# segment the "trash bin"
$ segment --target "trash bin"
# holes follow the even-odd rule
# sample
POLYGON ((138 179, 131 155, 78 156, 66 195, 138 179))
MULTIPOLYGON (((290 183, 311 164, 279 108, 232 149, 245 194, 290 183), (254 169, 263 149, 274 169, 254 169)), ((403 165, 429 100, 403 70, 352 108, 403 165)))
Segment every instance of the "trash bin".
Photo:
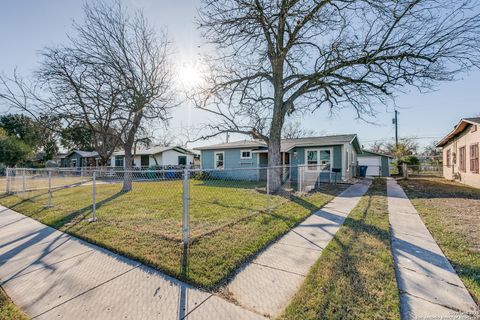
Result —
POLYGON ((368 166, 361 165, 360 167, 359 165, 359 173, 360 177, 366 177, 367 170, 368 166))

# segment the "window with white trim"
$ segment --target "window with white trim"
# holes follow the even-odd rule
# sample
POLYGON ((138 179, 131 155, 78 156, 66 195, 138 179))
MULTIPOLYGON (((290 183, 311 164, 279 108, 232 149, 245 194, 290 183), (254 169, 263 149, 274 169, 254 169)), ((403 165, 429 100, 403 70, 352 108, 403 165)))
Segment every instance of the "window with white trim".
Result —
POLYGON ((331 149, 321 149, 319 150, 306 150, 306 158, 307 170, 312 171, 320 171, 318 170, 326 171, 330 171, 331 167, 331 149))
POLYGON ((240 150, 240 159, 252 159, 252 154, 251 150, 240 150))
POLYGON ((224 169, 224 152, 215 152, 215 169, 224 169))

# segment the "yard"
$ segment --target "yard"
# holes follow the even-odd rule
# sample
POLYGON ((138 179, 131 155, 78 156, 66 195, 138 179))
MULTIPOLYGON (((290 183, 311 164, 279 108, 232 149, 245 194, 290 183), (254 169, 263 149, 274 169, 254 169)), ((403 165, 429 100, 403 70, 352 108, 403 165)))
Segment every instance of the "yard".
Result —
POLYGON ((480 305, 480 190, 440 178, 413 178, 406 180, 400 180, 399 182, 418 211, 427 227, 455 269, 476 302, 480 305))
POLYGON ((178 278, 208 288, 217 286, 242 264, 264 247, 326 203, 346 187, 342 185, 323 185, 318 191, 299 198, 292 195, 279 195, 270 197, 271 211, 265 212, 266 194, 258 189, 258 183, 245 181, 203 180, 191 179, 190 184, 190 214, 191 240, 188 254, 184 254, 181 243, 182 229, 182 180, 146 182, 134 182, 132 192, 121 193, 121 183, 98 183, 96 187, 97 222, 91 224, 85 220, 92 216, 92 185, 85 185, 53 191, 51 209, 44 206, 48 201, 48 195, 44 189, 7 196, 0 196, 0 204, 4 205, 53 227, 143 262, 178 278))
POLYGON ((306 279, 294 298, 281 317, 285 319, 400 319, 398 292, 391 253, 389 223, 385 179, 375 179, 367 194, 363 197, 347 218, 333 239, 325 249, 317 262, 311 269, 306 279))

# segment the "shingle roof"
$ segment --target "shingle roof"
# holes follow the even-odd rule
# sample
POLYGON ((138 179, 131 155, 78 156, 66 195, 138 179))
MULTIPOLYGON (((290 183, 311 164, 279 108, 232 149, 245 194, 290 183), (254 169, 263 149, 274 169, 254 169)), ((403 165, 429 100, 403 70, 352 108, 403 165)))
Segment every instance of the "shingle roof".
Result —
POLYGON ((344 135, 337 135, 316 137, 312 137, 293 139, 283 139, 281 142, 281 151, 286 152, 296 147, 316 146, 329 145, 335 145, 340 144, 349 143, 357 137, 356 134, 346 134, 344 135))
POLYGON ((460 133, 464 131, 468 126, 473 124, 474 125, 480 124, 480 117, 474 117, 470 118, 464 118, 459 121, 459 122, 450 133, 449 133, 436 144, 437 147, 442 147, 447 144, 450 140, 460 133))
MULTIPOLYGON (((346 134, 342 135, 336 135, 315 137, 311 137, 292 139, 281 139, 281 152, 287 152, 295 147, 299 147, 336 145, 345 143, 349 143, 353 141, 358 136, 355 134, 346 134)), ((252 148, 266 148, 267 144, 263 141, 255 140, 246 141, 248 140, 241 141, 237 141, 228 143, 224 143, 206 146, 195 148, 197 150, 212 150, 229 149, 252 148)))
POLYGON ((470 118, 466 118, 462 120, 464 120, 472 122, 479 124, 480 124, 480 117, 474 117, 470 118))
POLYGON ((363 149, 362 152, 363 155, 367 155, 369 154, 373 155, 382 156, 390 158, 394 158, 394 156, 378 152, 376 152, 368 150, 363 149))
POLYGON ((76 153, 80 155, 80 156, 84 158, 95 157, 99 156, 99 154, 95 151, 86 151, 78 150, 74 150, 70 152, 65 156, 67 157, 74 153, 76 153))
MULTIPOLYGON (((137 155, 150 155, 162 153, 166 151, 174 149, 180 152, 187 154, 194 154, 193 152, 189 150, 179 146, 171 146, 167 147, 161 146, 154 146, 154 147, 146 149, 137 149, 135 153, 137 155)), ((118 151, 113 153, 113 155, 124 155, 125 153, 123 150, 122 151, 118 151)))

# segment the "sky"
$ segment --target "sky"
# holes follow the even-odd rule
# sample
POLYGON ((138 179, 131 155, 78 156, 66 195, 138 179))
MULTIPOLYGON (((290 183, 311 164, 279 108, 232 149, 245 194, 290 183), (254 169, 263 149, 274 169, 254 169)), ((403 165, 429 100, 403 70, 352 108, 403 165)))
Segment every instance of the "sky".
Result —
MULTIPOLYGON (((39 58, 38 51, 47 46, 53 46, 66 42, 66 33, 71 33, 72 20, 82 21, 82 0, 0 0, 0 72, 10 75, 16 67, 22 75, 28 77, 38 65, 39 58)), ((396 100, 399 112, 399 137, 415 137, 422 146, 439 139, 452 130, 454 125, 462 118, 480 115, 480 71, 473 71, 468 74, 460 75, 458 81, 439 84, 432 93, 419 93, 413 89, 405 94, 399 94, 396 100)), ((173 60, 179 73, 197 62, 204 43, 194 23, 199 0, 124 0, 125 4, 131 9, 141 8, 151 24, 157 31, 166 28, 173 43, 173 60)), ((324 109, 292 120, 301 122, 303 127, 324 134, 336 134, 357 133, 362 144, 367 147, 376 141, 387 141, 393 139, 395 130, 392 124, 393 108, 378 106, 376 117, 370 118, 368 122, 356 119, 353 110, 345 109, 332 116, 324 109)), ((172 135, 177 135, 193 126, 197 126, 207 121, 209 115, 193 108, 186 100, 173 112, 169 130, 172 135)), ((208 141, 200 141, 188 146, 192 147, 220 142, 226 137, 218 137, 208 141)), ((249 139, 245 137, 234 137, 233 139, 249 139)), ((6 111, 0 107, 0 113, 6 111)))

